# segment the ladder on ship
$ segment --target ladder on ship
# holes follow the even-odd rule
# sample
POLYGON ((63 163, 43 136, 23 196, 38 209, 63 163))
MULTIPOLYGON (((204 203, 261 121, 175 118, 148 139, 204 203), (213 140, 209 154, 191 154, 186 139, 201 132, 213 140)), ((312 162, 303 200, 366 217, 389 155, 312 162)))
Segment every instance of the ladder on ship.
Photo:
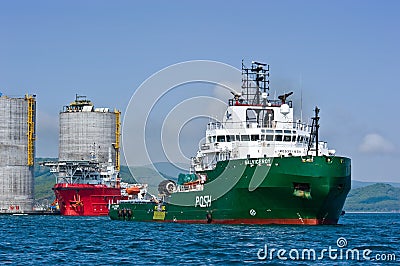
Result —
POLYGON ((319 144, 318 134, 320 125, 319 124, 319 118, 320 120, 319 113, 320 109, 316 106, 314 112, 315 110, 315 115, 316 116, 312 117, 312 123, 309 141, 307 151, 307 155, 309 155, 309 153, 311 150, 313 143, 315 143, 315 153, 317 157, 318 155, 318 142, 319 144))

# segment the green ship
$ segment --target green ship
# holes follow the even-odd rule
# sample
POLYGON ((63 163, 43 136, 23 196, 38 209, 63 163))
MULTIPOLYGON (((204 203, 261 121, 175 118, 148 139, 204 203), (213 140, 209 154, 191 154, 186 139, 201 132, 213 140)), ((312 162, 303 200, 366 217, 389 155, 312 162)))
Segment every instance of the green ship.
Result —
POLYGON ((328 149, 327 143, 319 140, 319 110, 316 106, 311 126, 293 118, 293 103, 288 99, 292 92, 281 95, 276 100, 269 99, 269 65, 253 61, 249 68, 242 63, 242 78, 243 84, 241 93, 232 92, 233 96, 230 100, 223 120, 208 123, 206 133, 206 140, 192 160, 191 170, 189 174, 180 174, 177 182, 166 180, 160 183, 158 198, 147 193, 147 186, 138 184, 129 190, 130 197, 110 205, 109 215, 112 220, 193 223, 240 224, 304 224, 308 225, 337 224, 342 213, 342 209, 351 185, 351 160, 345 157, 335 156, 336 151, 328 149))

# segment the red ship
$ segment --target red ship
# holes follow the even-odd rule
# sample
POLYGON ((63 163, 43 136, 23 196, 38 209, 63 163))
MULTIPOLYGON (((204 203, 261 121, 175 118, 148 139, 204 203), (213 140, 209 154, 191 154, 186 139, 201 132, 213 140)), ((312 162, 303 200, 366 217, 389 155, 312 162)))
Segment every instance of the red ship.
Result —
POLYGON ((56 175, 56 183, 53 188, 61 215, 80 216, 92 216, 107 215, 109 205, 121 199, 126 192, 120 190, 126 188, 127 183, 121 183, 119 178, 120 160, 119 148, 120 138, 120 114, 118 110, 111 111, 107 108, 95 108, 92 102, 85 97, 76 95, 75 101, 64 107, 60 115, 59 162, 45 162, 40 164, 50 167, 50 171, 56 175))
POLYGON ((103 184, 96 185, 86 184, 78 184, 58 183, 53 187, 59 207, 61 215, 74 216, 97 216, 108 215, 109 205, 116 202, 121 199, 121 189, 116 187, 109 187, 103 184))
POLYGON ((52 172, 56 174, 57 180, 53 188, 61 215, 74 216, 97 216, 108 215, 109 206, 121 199, 127 197, 127 191, 126 193, 127 183, 120 183, 119 173, 110 162, 107 166, 103 166, 97 162, 93 161, 60 161, 58 162, 47 162, 43 165, 50 167, 52 172))

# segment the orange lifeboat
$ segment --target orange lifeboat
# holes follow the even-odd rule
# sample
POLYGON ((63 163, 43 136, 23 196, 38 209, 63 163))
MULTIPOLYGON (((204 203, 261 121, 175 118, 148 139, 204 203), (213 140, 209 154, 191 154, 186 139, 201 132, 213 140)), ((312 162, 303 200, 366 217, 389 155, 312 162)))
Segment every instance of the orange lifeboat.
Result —
POLYGON ((126 188, 126 192, 130 195, 136 195, 140 192, 140 188, 136 186, 131 186, 133 187, 126 188))
POLYGON ((197 179, 197 180, 189 182, 184 183, 183 185, 192 186, 194 186, 200 184, 200 179, 197 179))

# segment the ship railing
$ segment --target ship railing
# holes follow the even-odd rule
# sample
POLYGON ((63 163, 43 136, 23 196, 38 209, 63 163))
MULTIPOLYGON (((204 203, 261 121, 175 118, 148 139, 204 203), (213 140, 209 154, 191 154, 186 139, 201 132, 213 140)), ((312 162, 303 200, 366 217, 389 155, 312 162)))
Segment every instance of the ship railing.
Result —
POLYGON ((245 128, 245 123, 241 122, 212 122, 207 124, 207 130, 213 130, 230 129, 241 129, 245 128))
POLYGON ((228 122, 224 122, 224 128, 229 129, 241 129, 246 128, 246 124, 243 122, 230 122, 226 121, 228 122))
POLYGON ((221 122, 211 122, 207 124, 207 130, 215 130, 222 129, 224 128, 221 122))
POLYGON ((203 191, 204 187, 204 185, 200 184, 195 184, 191 185, 178 185, 177 188, 177 192, 182 192, 199 191, 203 191))
POLYGON ((250 122, 248 121, 247 123, 243 122, 231 122, 225 121, 227 122, 214 122, 208 123, 207 128, 207 130, 236 129, 255 128, 278 129, 294 129, 307 132, 311 132, 311 125, 308 125, 299 121, 293 122, 271 121, 267 121, 264 123, 250 122))
MULTIPOLYGON (((229 99, 228 102, 229 106, 262 106, 267 108, 270 107, 279 107, 283 104, 281 100, 270 100, 265 104, 267 105, 260 104, 256 104, 248 103, 250 102, 243 99, 235 100, 237 99, 229 99)), ((257 94, 245 94, 242 96, 249 98, 249 99, 253 99, 256 95, 257 94)), ((290 108, 294 107, 293 106, 292 101, 286 101, 285 103, 289 105, 290 108)))
POLYGON ((248 128, 255 128, 274 129, 294 129, 302 131, 311 132, 311 126, 304 123, 298 122, 287 122, 275 121, 271 121, 261 125, 258 123, 247 123, 246 126, 248 128))
POLYGON ((288 122, 276 121, 272 121, 270 122, 263 123, 251 122, 244 123, 240 122, 225 122, 218 128, 212 128, 215 129, 235 129, 254 128, 275 129, 294 129, 302 131, 311 132, 311 126, 301 122, 288 122))
POLYGON ((227 122, 212 122, 207 124, 207 130, 213 130, 230 129, 242 129, 246 127, 244 122, 231 122, 225 121, 227 122))
POLYGON ((279 128, 288 129, 294 129, 302 131, 311 132, 311 125, 308 125, 304 123, 298 121, 296 122, 289 122, 273 121, 270 126, 270 127, 267 128, 274 128, 281 129, 279 128))
POLYGON ((142 199, 121 199, 123 200, 119 200, 117 201, 118 205, 120 203, 128 203, 141 204, 145 204, 149 203, 154 202, 154 200, 142 199))

